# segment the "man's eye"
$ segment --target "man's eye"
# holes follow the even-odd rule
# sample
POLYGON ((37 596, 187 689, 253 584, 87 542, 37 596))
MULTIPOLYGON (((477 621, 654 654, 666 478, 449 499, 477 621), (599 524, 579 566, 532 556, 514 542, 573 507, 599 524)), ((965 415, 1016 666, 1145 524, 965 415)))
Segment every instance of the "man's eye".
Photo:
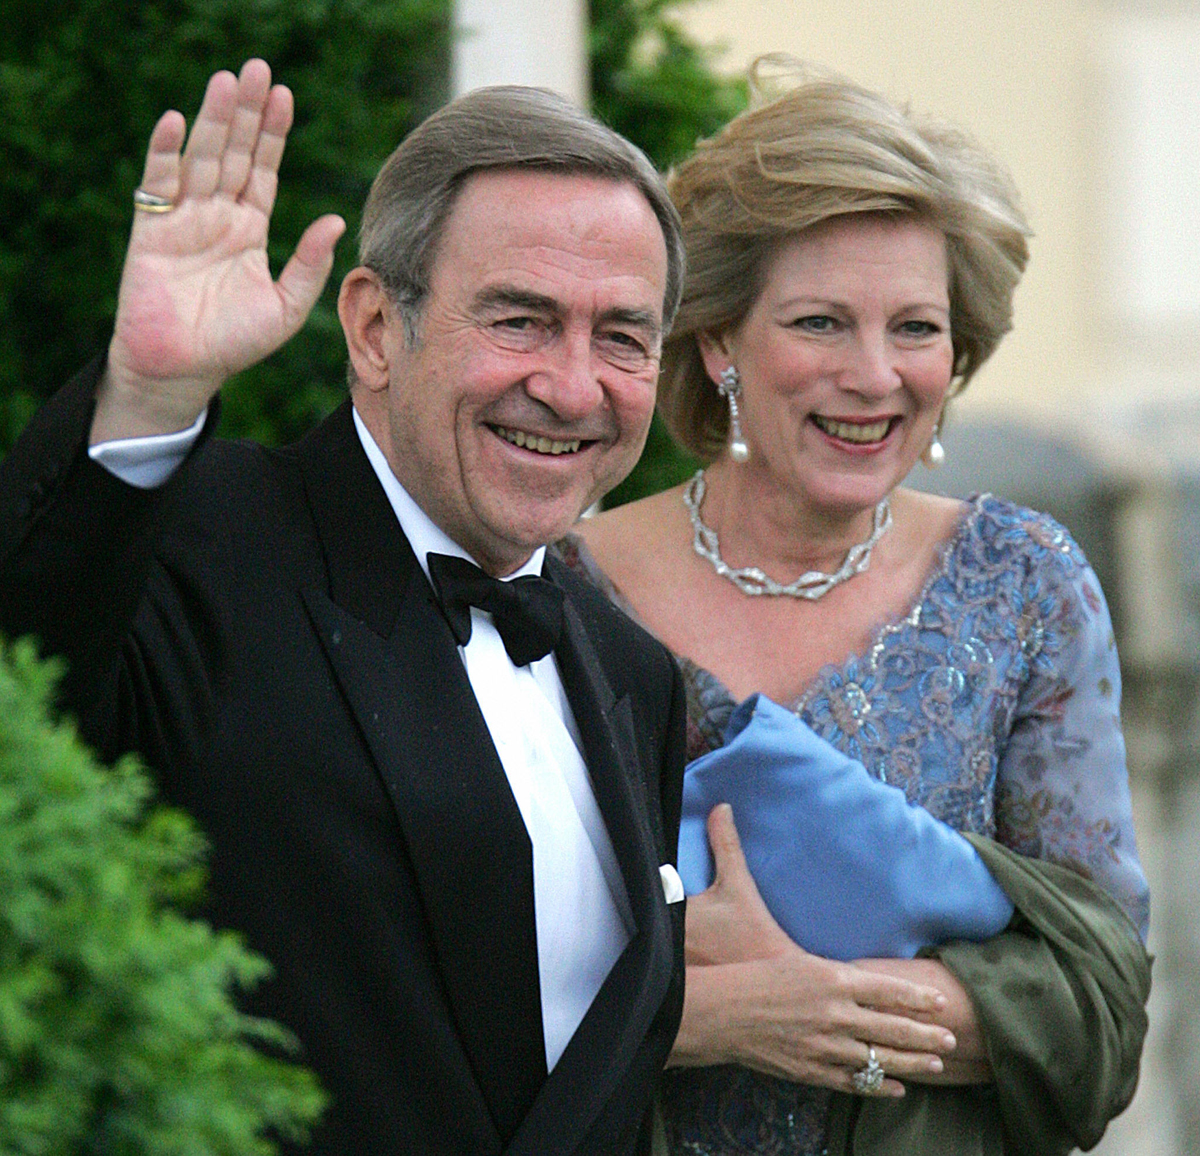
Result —
POLYGON ((611 331, 600 335, 600 343, 610 360, 629 366, 640 366, 646 364, 651 358, 651 353, 646 343, 640 338, 632 334, 620 331, 611 331))
POLYGON ((548 337, 548 327, 546 322, 536 317, 528 315, 513 315, 494 319, 489 326, 489 331, 493 340, 501 347, 519 352, 539 347, 548 337))
POLYGON ((615 331, 607 335, 609 340, 618 345, 645 352, 645 345, 640 339, 630 334, 617 331, 615 331))

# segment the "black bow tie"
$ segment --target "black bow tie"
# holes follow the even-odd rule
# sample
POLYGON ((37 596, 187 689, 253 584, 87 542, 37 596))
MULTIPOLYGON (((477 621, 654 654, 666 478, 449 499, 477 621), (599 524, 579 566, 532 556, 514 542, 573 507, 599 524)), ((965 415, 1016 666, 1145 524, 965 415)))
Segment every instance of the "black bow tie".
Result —
POLYGON ((558 643, 562 626, 562 591, 546 579, 529 574, 506 582, 492 577, 472 563, 459 557, 431 553, 426 556, 430 575, 446 618, 459 645, 467 645, 472 631, 470 610, 472 606, 491 614, 509 657, 516 666, 523 666, 545 656, 558 643))

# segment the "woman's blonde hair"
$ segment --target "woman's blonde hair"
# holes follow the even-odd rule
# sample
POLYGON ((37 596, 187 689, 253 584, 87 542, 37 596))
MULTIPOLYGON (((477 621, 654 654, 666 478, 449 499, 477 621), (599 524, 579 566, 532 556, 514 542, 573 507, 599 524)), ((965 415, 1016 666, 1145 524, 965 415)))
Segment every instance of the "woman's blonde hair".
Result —
POLYGON ((728 409, 704 369, 696 339, 698 332, 727 333, 743 321, 761 291, 765 268, 782 241, 831 218, 859 212, 911 215, 943 232, 947 242, 955 392, 961 391, 1011 327, 1013 293, 1027 262, 1029 230, 1010 177, 1000 164, 960 130, 916 114, 880 95, 839 77, 816 73, 795 61, 777 56, 760 58, 751 69, 752 90, 763 93, 766 69, 782 66, 802 79, 781 95, 738 116, 673 172, 667 184, 682 218, 687 255, 687 276, 681 307, 664 350, 658 405, 675 438, 705 461, 716 455, 727 441, 728 409))

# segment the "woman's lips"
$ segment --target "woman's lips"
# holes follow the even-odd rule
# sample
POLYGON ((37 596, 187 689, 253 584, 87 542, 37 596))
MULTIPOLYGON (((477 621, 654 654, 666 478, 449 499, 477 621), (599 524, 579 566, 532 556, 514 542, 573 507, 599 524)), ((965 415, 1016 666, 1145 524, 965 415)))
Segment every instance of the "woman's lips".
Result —
POLYGON ((872 445, 880 443, 886 438, 894 423, 899 421, 899 417, 891 417, 868 421, 851 421, 826 417, 814 414, 810 418, 822 432, 831 437, 842 441, 860 445, 872 445))

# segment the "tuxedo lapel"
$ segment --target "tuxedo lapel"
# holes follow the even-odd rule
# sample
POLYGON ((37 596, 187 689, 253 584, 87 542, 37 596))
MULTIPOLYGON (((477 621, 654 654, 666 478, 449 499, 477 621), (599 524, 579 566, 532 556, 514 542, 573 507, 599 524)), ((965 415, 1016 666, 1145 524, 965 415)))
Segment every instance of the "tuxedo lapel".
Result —
POLYGON ((532 1156, 548 1151, 573 1152, 621 1082, 666 995, 674 965, 672 931, 659 874, 659 849, 649 823, 643 780, 639 767, 628 697, 616 700, 578 614, 568 596, 564 606, 564 635, 556 652, 563 681, 579 728, 592 786, 622 870, 635 925, 633 937, 617 961, 537 1099, 508 1151, 509 1156, 532 1156))
POLYGON ((526 830, 469 683, 454 639, 357 439, 347 409, 335 417, 325 440, 305 456, 306 485, 326 554, 330 589, 303 592, 311 619, 396 810, 423 903, 457 1030, 503 1142, 511 1138, 545 1078, 533 895, 532 851, 526 830))

